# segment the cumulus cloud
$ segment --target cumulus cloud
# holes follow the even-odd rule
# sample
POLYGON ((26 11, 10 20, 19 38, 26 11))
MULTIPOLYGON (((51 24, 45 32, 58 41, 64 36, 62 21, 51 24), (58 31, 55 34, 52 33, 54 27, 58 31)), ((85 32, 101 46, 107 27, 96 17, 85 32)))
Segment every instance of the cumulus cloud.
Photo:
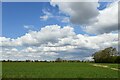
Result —
POLYGON ((23 36, 16 38, 18 39, 13 39, 2 37, 0 39, 2 43, 2 46, 27 46, 31 45, 34 46, 38 45, 39 47, 39 45, 49 43, 47 42, 53 43, 57 42, 60 38, 63 38, 69 36, 74 36, 75 34, 72 27, 67 26, 63 28, 59 27, 61 26, 55 25, 50 25, 52 26, 47 26, 43 28, 41 28, 41 30, 37 32, 38 31, 32 31, 28 33, 27 33, 23 36))
POLYGON ((102 33, 109 33, 115 31, 119 30, 118 29, 118 3, 116 2, 114 3, 113 3, 110 5, 105 9, 101 11, 98 11, 101 13, 97 16, 97 20, 99 21, 93 23, 93 24, 90 25, 86 27, 86 32, 91 33, 101 34, 102 33))
POLYGON ((70 16, 70 22, 72 22, 74 24, 78 24, 83 26, 87 26, 84 29, 84 31, 89 32, 87 33, 100 34, 113 32, 118 30, 118 1, 116 2, 114 2, 110 4, 105 8, 107 9, 99 10, 98 11, 99 3, 97 2, 54 2, 50 4, 54 6, 57 5, 62 12, 70 16))
POLYGON ((43 60, 47 59, 49 60, 53 60, 57 58, 57 57, 61 57, 65 59, 74 59, 72 58, 79 59, 83 59, 83 58, 91 55, 94 51, 108 47, 112 46, 117 47, 118 43, 118 34, 116 33, 107 33, 95 36, 84 35, 80 34, 75 34, 74 30, 75 29, 69 26, 65 26, 62 28, 61 26, 55 25, 50 25, 42 28, 38 31, 32 31, 30 32, 25 34, 25 35, 15 39, 8 38, 2 37, 0 37, 1 47, 3 47, 3 50, 0 52, 4 53, 2 54, 3 59, 20 59, 18 60, 26 59, 30 59, 34 60, 36 59, 43 60))
POLYGON ((53 6, 57 5, 62 12, 70 16, 70 21, 75 24, 79 24, 84 25, 89 24, 94 21, 96 21, 96 16, 98 16, 99 12, 97 8, 98 7, 98 3, 96 2, 55 2, 50 4, 54 5, 53 6))

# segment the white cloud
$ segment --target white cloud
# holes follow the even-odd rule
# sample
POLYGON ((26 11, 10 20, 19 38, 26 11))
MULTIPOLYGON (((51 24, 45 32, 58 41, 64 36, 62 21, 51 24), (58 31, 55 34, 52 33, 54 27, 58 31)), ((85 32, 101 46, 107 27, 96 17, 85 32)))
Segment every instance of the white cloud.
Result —
POLYGON ((53 18, 54 16, 48 11, 44 9, 42 11, 44 15, 39 17, 41 18, 40 19, 44 20, 45 21, 49 19, 49 18, 53 18))
POLYGON ((24 28, 27 29, 31 30, 35 28, 34 27, 33 25, 24 25, 24 28))
POLYGON ((32 31, 28 33, 27 33, 23 36, 16 38, 18 39, 13 39, 2 37, 0 39, 2 43, 2 46, 27 46, 31 45, 34 46, 38 45, 38 46, 42 44, 45 44, 49 42, 53 43, 57 42, 60 38, 63 38, 69 36, 73 36, 76 34, 73 32, 73 28, 68 26, 67 26, 63 28, 59 27, 61 26, 55 25, 50 25, 52 26, 47 26, 43 28, 41 28, 41 30, 37 32, 38 31, 32 31))
POLYGON ((23 52, 30 53, 34 53, 38 50, 31 48, 33 47, 28 47, 24 50, 23 51, 23 52))
POLYGON ((50 4, 54 6, 57 5, 59 7, 60 11, 61 11, 66 14, 70 16, 70 22, 72 22, 74 24, 78 24, 83 26, 87 26, 84 31, 89 32, 87 33, 100 34, 113 32, 118 30, 118 1, 114 2, 108 5, 106 9, 102 10, 98 10, 97 8, 99 5, 99 3, 97 2, 54 2, 50 4))
POLYGON ((44 15, 40 16, 40 19, 44 21, 48 20, 49 19, 53 18, 64 23, 68 23, 69 21, 69 17, 63 15, 62 16, 60 12, 56 13, 59 15, 54 15, 53 13, 48 10, 42 9, 44 10, 42 10, 44 15))
POLYGON ((98 16, 99 12, 97 8, 99 4, 96 2, 66 2, 68 3, 64 2, 54 2, 50 4, 54 6, 57 5, 62 12, 70 16, 70 21, 75 24, 79 24, 83 25, 86 24, 90 24, 92 22, 96 21, 96 16, 98 16))
POLYGON ((90 57, 85 57, 84 60, 94 61, 93 57, 89 56, 90 57))
POLYGON ((116 2, 114 3, 113 3, 110 5, 105 9, 101 11, 98 11, 101 13, 97 16, 97 20, 99 21, 93 23, 93 24, 90 25, 86 27, 86 32, 91 33, 99 34, 102 33, 109 33, 113 31, 117 31, 118 29, 118 3, 116 2))
POLYGON ((49 17, 47 16, 49 15, 43 15, 45 16, 40 16, 40 18, 46 21, 46 19, 47 21, 49 17))
MULTIPOLYGON (((61 26, 55 25, 49 25, 51 26, 46 26, 39 31, 32 31, 28 33, 27 33, 23 36, 20 37, 16 39, 12 39, 3 37, 0 37, 1 46, 3 46, 3 52, 2 50, 3 55, 3 59, 35 59, 33 60, 37 59, 41 60, 50 59, 48 60, 54 59, 58 57, 67 57, 72 58, 76 57, 80 55, 80 57, 84 57, 89 56, 95 51, 101 49, 112 46, 117 47, 118 43, 118 34, 116 33, 107 33, 95 36, 84 35, 80 34, 75 34, 74 30, 73 28, 69 26, 64 26, 62 29, 61 26), (70 55, 74 57, 69 57, 70 55)), ((75 58, 78 59, 83 59, 81 58, 75 58)))
POLYGON ((12 48, 11 51, 15 52, 19 51, 15 48, 12 48))
POLYGON ((66 23, 70 22, 70 21, 69 17, 64 17, 61 22, 66 23))

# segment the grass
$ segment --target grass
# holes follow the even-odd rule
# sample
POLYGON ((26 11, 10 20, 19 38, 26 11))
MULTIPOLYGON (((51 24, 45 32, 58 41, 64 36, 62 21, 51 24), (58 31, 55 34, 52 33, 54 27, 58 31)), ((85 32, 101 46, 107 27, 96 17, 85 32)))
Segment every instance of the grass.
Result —
POLYGON ((0 62, 0 79, 2 76, 2 62, 0 62))
MULTIPOLYGON (((3 74, 2 75, 3 78, 116 78, 120 77, 118 75, 118 71, 113 70, 109 68, 108 68, 97 67, 90 65, 95 63, 92 63, 65 63, 66 62, 62 63, 46 63, 42 62, 44 63, 38 62, 3 62, 2 65, 3 74)), ((110 67, 114 67, 116 68, 119 66, 116 64, 103 64, 101 65, 106 65, 110 67)))

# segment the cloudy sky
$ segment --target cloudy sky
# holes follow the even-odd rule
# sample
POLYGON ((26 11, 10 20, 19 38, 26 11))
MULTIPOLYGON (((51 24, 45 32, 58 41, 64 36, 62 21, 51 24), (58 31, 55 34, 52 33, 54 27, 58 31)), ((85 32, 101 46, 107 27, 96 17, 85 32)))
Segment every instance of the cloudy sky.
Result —
POLYGON ((2 47, 2 50, 0 50, 0 53, 2 53, 2 57, 0 57, 0 59, 2 59, 9 60, 7 59, 16 60, 24 60, 29 59, 34 60, 38 59, 39 60, 54 60, 59 57, 63 59, 67 59, 86 60, 91 60, 91 55, 95 52, 101 49, 112 46, 113 47, 117 47, 118 43, 118 3, 117 1, 111 2, 103 2, 97 1, 99 2, 3 2, 2 5, 2 35, 0 38, 0 47, 2 47))

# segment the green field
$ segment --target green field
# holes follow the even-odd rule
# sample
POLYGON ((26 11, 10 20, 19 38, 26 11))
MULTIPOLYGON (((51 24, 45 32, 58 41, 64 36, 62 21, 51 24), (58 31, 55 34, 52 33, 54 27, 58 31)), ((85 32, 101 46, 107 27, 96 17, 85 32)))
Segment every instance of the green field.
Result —
POLYGON ((110 68, 118 68, 118 64, 99 64, 101 65, 105 65, 108 67, 106 68, 107 67, 92 66, 96 63, 87 63, 73 62, 69 63, 65 62, 57 63, 53 63, 37 62, 3 62, 2 65, 2 71, 3 69, 2 77, 5 78, 117 78, 119 77, 118 74, 119 71, 118 70, 114 70, 110 68))

